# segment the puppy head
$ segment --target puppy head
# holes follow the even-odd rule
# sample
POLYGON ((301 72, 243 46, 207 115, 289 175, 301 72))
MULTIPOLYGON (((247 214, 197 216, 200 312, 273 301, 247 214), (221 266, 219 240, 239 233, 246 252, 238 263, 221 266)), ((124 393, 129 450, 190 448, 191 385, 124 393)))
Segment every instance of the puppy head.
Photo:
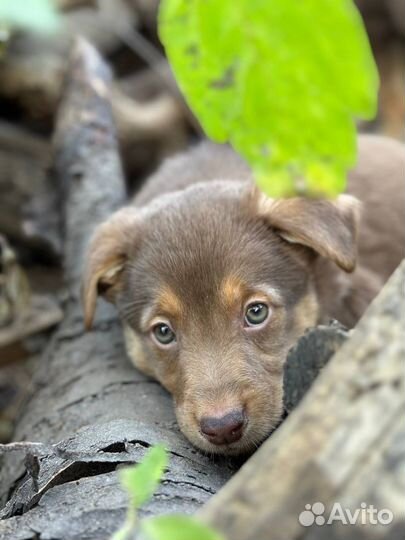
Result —
POLYGON ((327 257, 347 272, 354 268, 357 213, 355 200, 345 195, 333 201, 293 199, 282 201, 271 200, 246 185, 235 182, 212 182, 196 185, 181 192, 163 196, 144 209, 128 208, 120 211, 98 229, 91 244, 83 287, 84 310, 87 324, 91 325, 97 294, 103 294, 116 305, 124 324, 128 353, 137 367, 158 380, 173 394, 179 424, 183 432, 195 445, 208 452, 233 454, 252 451, 278 423, 282 415, 282 373, 287 351, 304 330, 318 321, 318 305, 312 275, 313 262, 317 256, 327 257))

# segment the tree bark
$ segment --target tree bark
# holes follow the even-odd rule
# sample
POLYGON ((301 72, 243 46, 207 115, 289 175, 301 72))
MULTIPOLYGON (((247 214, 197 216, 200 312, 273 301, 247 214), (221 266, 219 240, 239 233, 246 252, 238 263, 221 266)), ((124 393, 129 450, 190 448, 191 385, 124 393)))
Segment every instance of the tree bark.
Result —
POLYGON ((351 337, 336 354, 317 380, 301 404, 280 428, 242 468, 234 477, 199 513, 202 519, 224 533, 225 537, 234 540, 356 539, 403 539, 405 524, 403 496, 405 490, 405 426, 403 418, 405 407, 405 373, 402 365, 405 355, 403 294, 405 274, 405 261, 396 272, 361 320, 351 337), (338 519, 329 525, 310 524, 312 513, 302 517, 308 526, 301 525, 298 518, 307 506, 316 502, 322 503, 326 509, 321 516, 327 520, 335 502, 353 512, 363 509, 362 504, 373 505, 378 510, 388 509, 393 515, 392 522, 384 525, 372 524, 366 515, 366 525, 359 519, 355 525, 344 525, 338 519))

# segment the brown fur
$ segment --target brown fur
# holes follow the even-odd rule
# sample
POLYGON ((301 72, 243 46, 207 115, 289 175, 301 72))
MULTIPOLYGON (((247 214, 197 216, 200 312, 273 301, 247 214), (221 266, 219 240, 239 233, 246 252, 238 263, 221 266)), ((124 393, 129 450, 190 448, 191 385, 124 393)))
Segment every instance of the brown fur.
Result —
POLYGON ((181 300, 175 293, 175 292, 168 287, 164 287, 160 293, 157 299, 157 310, 159 313, 168 314, 176 319, 180 318, 181 314, 183 310, 181 300))
POLYGON ((241 303, 243 296, 243 285, 240 279, 232 275, 227 275, 220 285, 220 293, 219 293, 222 297, 226 308, 232 309, 236 306, 241 303))
POLYGON ((399 143, 376 137, 360 137, 358 165, 350 174, 348 193, 332 201, 303 199, 273 200, 266 197, 253 186, 249 169, 229 148, 204 143, 185 154, 167 161, 147 182, 130 206, 118 212, 98 228, 91 244, 84 277, 83 296, 86 325, 91 326, 98 292, 114 302, 124 323, 128 354, 138 368, 161 382, 173 395, 180 428, 194 444, 209 452, 236 453, 252 450, 278 423, 282 414, 282 373, 287 351, 307 327, 333 317, 352 327, 404 255, 404 149, 399 143), (216 446, 207 440, 200 431, 200 418, 221 416, 234 409, 243 409, 248 419, 242 438, 231 444, 216 446), (253 302, 266 303, 271 314, 262 327, 253 329, 245 325, 245 308, 253 302), (167 347, 160 346, 153 335, 154 324, 169 323, 177 339, 167 347))

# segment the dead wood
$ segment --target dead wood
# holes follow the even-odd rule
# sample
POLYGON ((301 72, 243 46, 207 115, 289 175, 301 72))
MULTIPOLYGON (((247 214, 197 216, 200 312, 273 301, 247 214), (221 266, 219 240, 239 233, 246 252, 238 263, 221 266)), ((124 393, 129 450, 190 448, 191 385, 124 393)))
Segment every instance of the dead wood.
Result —
POLYGON ((154 99, 147 102, 139 103, 123 94, 119 89, 114 89, 112 96, 114 118, 117 124, 120 146, 124 159, 125 169, 130 177, 134 177, 139 183, 139 176, 145 176, 149 173, 167 156, 183 149, 187 144, 187 132, 183 113, 176 99, 167 93, 157 95, 154 99))
MULTIPOLYGON (((113 109, 126 169, 132 173, 148 172, 148 167, 143 171, 144 166, 155 166, 162 157, 185 146, 188 130, 190 114, 178 92, 166 89, 161 78, 159 92, 155 92, 146 100, 139 100, 129 97, 131 84, 126 80, 122 87, 129 93, 127 94, 122 90, 119 83, 115 84, 112 99, 113 109)), ((0 64, 0 97, 18 105, 26 118, 43 129, 51 126, 60 98, 66 67, 66 62, 63 56, 46 52, 42 54, 22 52, 11 49, 0 64)))
POLYGON ((405 518, 403 510, 403 494, 405 490, 405 425, 403 421, 405 402, 405 374, 402 363, 405 356, 403 296, 405 273, 405 261, 368 310, 351 337, 332 359, 301 404, 280 428, 217 495, 212 498, 199 514, 202 519, 216 527, 232 540, 253 540, 336 539, 341 538, 398 540, 403 537, 405 518), (343 525, 338 521, 322 527, 315 524, 306 528, 299 523, 298 518, 305 506, 317 502, 323 503, 327 509, 323 516, 328 516, 335 501, 353 512, 365 503, 380 510, 387 509, 394 513, 392 522, 383 526, 372 524, 343 525))
POLYGON ((50 297, 43 295, 32 295, 29 307, 17 317, 15 321, 1 328, 0 329, 0 364, 8 359, 7 351, 31 336, 45 331, 57 325, 61 320, 63 315, 57 303, 50 297))
POLYGON ((0 121, 0 232, 16 242, 22 243, 27 248, 34 251, 39 251, 51 258, 59 258, 61 251, 61 240, 58 201, 58 192, 52 178, 47 175, 50 164, 51 150, 49 143, 43 139, 4 121, 0 121))

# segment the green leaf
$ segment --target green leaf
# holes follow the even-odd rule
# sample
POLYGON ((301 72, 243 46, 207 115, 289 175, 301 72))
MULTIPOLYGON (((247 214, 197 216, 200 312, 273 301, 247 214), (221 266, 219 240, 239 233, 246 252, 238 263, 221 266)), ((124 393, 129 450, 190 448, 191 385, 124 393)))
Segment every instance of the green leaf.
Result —
POLYGON ((148 500, 152 496, 160 481, 167 463, 167 454, 164 447, 159 445, 150 449, 143 459, 139 464, 123 469, 118 473, 122 484, 129 494, 132 506, 138 508, 148 500))
POLYGON ((60 20, 55 6, 52 0, 0 0, 0 21, 9 25, 40 32, 54 32, 59 26, 60 20))
POLYGON ((199 522, 195 518, 185 515, 170 515, 166 516, 160 516, 143 520, 140 527, 148 540, 225 540, 221 534, 207 526, 199 522))
POLYGON ((298 193, 333 196, 344 189, 347 170, 355 163, 356 155, 355 117, 370 119, 375 115, 377 104, 378 75, 364 28, 359 13, 351 0, 207 0, 162 0, 159 16, 159 33, 179 85, 189 104, 199 120, 208 137, 218 142, 228 141, 250 164, 261 188, 271 196, 289 196, 298 193))

